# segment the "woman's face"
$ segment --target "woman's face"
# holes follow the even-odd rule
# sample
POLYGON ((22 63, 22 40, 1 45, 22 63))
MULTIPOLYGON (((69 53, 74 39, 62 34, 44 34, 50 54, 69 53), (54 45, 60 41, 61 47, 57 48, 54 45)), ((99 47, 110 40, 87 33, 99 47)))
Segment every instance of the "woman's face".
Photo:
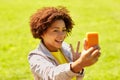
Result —
POLYGON ((48 48, 47 49, 51 51, 51 52, 56 51, 60 48, 61 48, 62 44, 62 43, 64 40, 66 36, 67 32, 66 33, 66 28, 65 24, 63 20, 56 20, 47 30, 45 33, 44 32, 42 36, 41 36, 43 40, 44 45, 48 48))

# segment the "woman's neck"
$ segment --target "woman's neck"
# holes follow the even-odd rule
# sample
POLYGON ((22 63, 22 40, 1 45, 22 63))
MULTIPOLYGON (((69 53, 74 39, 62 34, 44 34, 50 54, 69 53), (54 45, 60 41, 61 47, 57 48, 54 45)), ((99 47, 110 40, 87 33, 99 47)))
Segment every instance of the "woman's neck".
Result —
POLYGON ((58 52, 59 49, 57 49, 50 47, 46 47, 48 46, 44 43, 43 39, 42 41, 43 45, 51 52, 58 52))

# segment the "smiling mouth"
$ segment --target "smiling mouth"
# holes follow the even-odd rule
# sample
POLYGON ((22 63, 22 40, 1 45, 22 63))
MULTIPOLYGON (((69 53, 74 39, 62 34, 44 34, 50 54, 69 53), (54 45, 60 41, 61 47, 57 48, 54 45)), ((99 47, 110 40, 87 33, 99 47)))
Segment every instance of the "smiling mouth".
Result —
POLYGON ((63 41, 64 40, 54 40, 58 43, 61 44, 63 41))

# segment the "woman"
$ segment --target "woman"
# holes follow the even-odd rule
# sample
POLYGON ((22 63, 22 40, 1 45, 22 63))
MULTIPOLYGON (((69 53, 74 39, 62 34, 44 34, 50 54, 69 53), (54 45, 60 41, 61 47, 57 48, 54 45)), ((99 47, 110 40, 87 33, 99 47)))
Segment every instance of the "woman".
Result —
MULTIPOLYGON (((88 66, 90 66, 97 62, 98 59, 100 55, 99 45, 97 45, 88 49, 89 50, 83 50, 80 55, 78 51, 79 51, 80 42, 78 42, 76 52, 73 50, 72 45, 69 45, 64 42, 64 40, 72 30, 74 24, 71 18, 68 13, 67 9, 64 7, 57 7, 59 8, 51 7, 46 7, 39 10, 31 16, 30 22, 30 26, 33 37, 36 38, 40 39, 40 43, 38 47, 34 50, 31 51, 29 55, 29 61, 31 69, 31 70, 34 75, 35 80, 82 80, 82 79, 84 76, 84 68, 88 66)), ((86 41, 84 46, 85 48, 86 46, 86 41)))

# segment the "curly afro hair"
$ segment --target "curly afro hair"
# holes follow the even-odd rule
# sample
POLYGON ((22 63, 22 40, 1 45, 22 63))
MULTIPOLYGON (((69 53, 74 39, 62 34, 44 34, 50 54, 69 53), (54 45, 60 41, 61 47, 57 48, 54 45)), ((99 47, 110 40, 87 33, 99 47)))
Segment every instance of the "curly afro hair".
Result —
POLYGON ((74 24, 72 19, 71 18, 68 13, 70 12, 64 7, 55 7, 57 8, 53 7, 45 7, 41 9, 40 9, 30 17, 30 27, 32 34, 34 38, 38 38, 41 39, 41 35, 47 30, 54 21, 58 20, 62 20, 66 23, 65 24, 67 30, 67 33, 70 33, 72 29, 74 24))

